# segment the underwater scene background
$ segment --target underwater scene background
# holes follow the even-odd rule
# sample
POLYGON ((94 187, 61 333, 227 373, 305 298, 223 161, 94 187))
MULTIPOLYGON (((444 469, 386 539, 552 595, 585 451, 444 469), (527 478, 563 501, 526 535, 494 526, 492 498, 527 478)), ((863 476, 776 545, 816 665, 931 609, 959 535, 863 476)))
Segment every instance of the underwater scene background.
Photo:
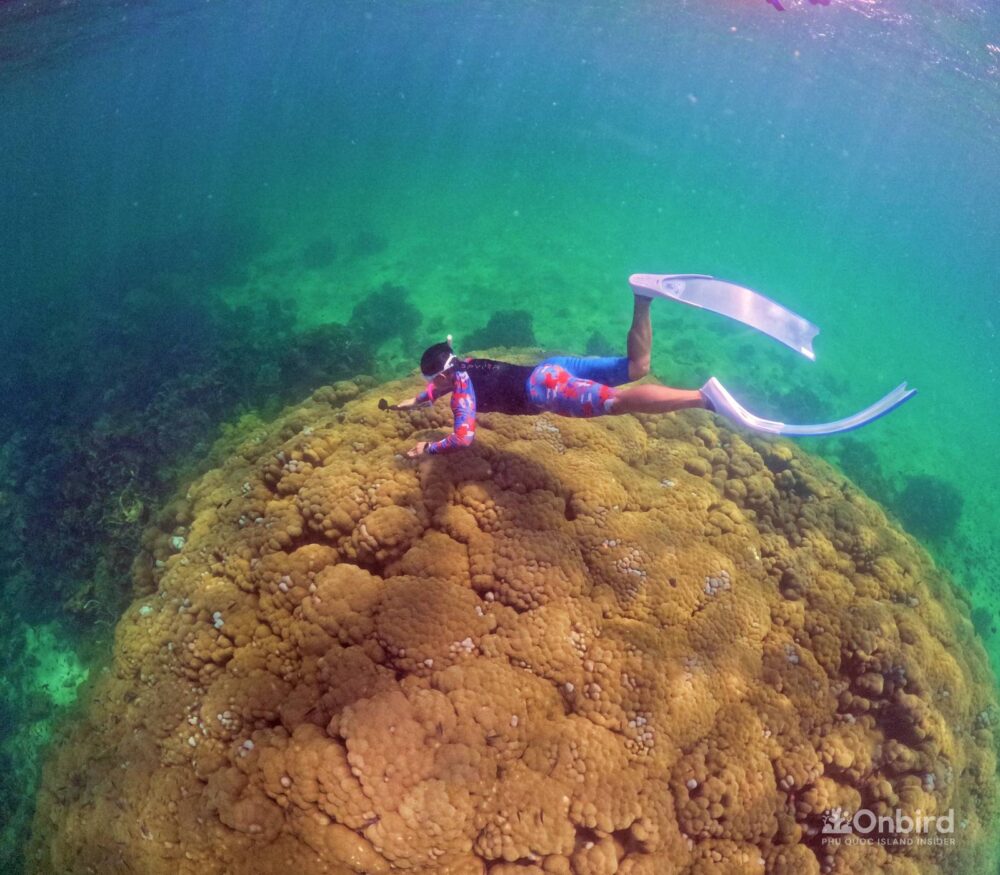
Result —
POLYGON ((994 668, 1000 674, 1000 588, 997 327, 1000 316, 1000 9, 987 3, 848 0, 821 5, 739 0, 602 3, 408 2, 266 3, 93 1, 0 4, 0 592, 0 788, 4 798, 0 870, 20 872, 45 746, 86 680, 107 664, 116 622, 133 597, 131 567, 159 510, 279 414, 320 387, 367 373, 380 382, 410 376, 424 347, 452 333, 459 351, 506 347, 600 355, 622 353, 632 309, 627 277, 632 272, 707 273, 739 282, 775 298, 821 327, 813 363, 724 318, 658 301, 653 304, 654 375, 669 385, 695 387, 714 374, 756 413, 791 422, 828 421, 865 406, 905 379, 921 393, 892 415, 847 436, 798 441, 799 447, 832 463, 923 545, 953 581, 994 668))

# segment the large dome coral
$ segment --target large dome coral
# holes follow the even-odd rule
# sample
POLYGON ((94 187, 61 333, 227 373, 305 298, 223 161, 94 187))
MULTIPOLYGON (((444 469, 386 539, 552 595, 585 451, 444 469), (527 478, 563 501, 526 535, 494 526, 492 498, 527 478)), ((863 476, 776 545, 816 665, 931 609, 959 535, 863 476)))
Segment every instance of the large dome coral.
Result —
MULTIPOLYGON (((151 535, 138 571, 139 597, 119 623, 113 664, 93 686, 85 716, 68 729, 46 772, 29 856, 36 873, 441 873, 445 875, 667 875, 671 873, 953 873, 985 862, 997 812, 996 699, 987 665, 964 608, 920 548, 840 475, 786 443, 745 439, 702 411, 662 417, 579 420, 483 415, 475 444, 461 453, 409 462, 401 454, 419 437, 451 425, 447 409, 385 415, 358 385, 342 384, 318 392, 197 482, 151 535), (900 844, 884 825, 860 840, 822 832, 833 811, 954 817, 953 833, 900 844)), ((403 396, 407 384, 381 388, 403 396)))

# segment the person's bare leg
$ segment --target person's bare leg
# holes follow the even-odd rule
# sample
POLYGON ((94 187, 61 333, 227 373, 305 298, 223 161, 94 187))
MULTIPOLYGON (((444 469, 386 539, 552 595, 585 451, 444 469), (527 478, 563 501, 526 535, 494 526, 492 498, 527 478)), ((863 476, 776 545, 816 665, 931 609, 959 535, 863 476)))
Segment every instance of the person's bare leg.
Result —
POLYGON ((650 317, 651 298, 634 295, 634 307, 632 324, 629 331, 627 340, 628 370, 629 381, 637 380, 650 372, 651 356, 652 332, 650 317))
POLYGON ((610 411, 613 416, 629 413, 666 413, 686 408, 706 408, 707 404, 704 397, 699 390, 685 390, 659 385, 649 384, 619 390, 610 411))
MULTIPOLYGON (((665 413, 686 408, 702 408, 711 409, 705 398, 699 390, 685 390, 659 385, 643 385, 619 390, 610 412, 614 415, 630 413, 665 413)), ((650 317, 651 298, 635 295, 632 325, 628 333, 627 350, 629 363, 628 372, 630 381, 639 379, 649 374, 651 362, 652 331, 650 317)))

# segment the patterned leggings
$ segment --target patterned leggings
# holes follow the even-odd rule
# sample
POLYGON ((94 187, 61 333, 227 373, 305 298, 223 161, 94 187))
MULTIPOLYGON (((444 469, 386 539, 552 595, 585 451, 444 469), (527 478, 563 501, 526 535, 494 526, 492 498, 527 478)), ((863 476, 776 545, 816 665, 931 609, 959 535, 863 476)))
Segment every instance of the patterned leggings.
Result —
POLYGON ((570 417, 591 417, 610 413, 612 404, 618 393, 613 387, 628 382, 628 358, 618 358, 558 356, 547 359, 537 365, 528 378, 527 389, 531 402, 543 410, 570 417))

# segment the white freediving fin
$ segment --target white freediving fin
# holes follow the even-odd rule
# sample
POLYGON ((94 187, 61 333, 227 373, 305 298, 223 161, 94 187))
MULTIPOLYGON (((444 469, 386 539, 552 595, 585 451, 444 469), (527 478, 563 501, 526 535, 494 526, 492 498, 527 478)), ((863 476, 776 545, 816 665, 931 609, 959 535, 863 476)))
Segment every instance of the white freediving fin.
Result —
POLYGON ((764 419, 756 416, 742 407, 716 378, 712 376, 701 389, 702 394, 711 402, 715 412, 748 429, 771 434, 790 436, 823 436, 853 430, 869 423, 890 412, 916 394, 916 389, 908 389, 905 381, 873 405, 848 417, 829 423, 809 425, 794 425, 764 419))
POLYGON ((750 289, 706 275, 685 274, 675 275, 633 274, 628 280, 635 294, 647 297, 664 297, 718 313, 752 327, 777 340, 810 359, 816 360, 811 341, 820 332, 817 326, 774 301, 750 289))

